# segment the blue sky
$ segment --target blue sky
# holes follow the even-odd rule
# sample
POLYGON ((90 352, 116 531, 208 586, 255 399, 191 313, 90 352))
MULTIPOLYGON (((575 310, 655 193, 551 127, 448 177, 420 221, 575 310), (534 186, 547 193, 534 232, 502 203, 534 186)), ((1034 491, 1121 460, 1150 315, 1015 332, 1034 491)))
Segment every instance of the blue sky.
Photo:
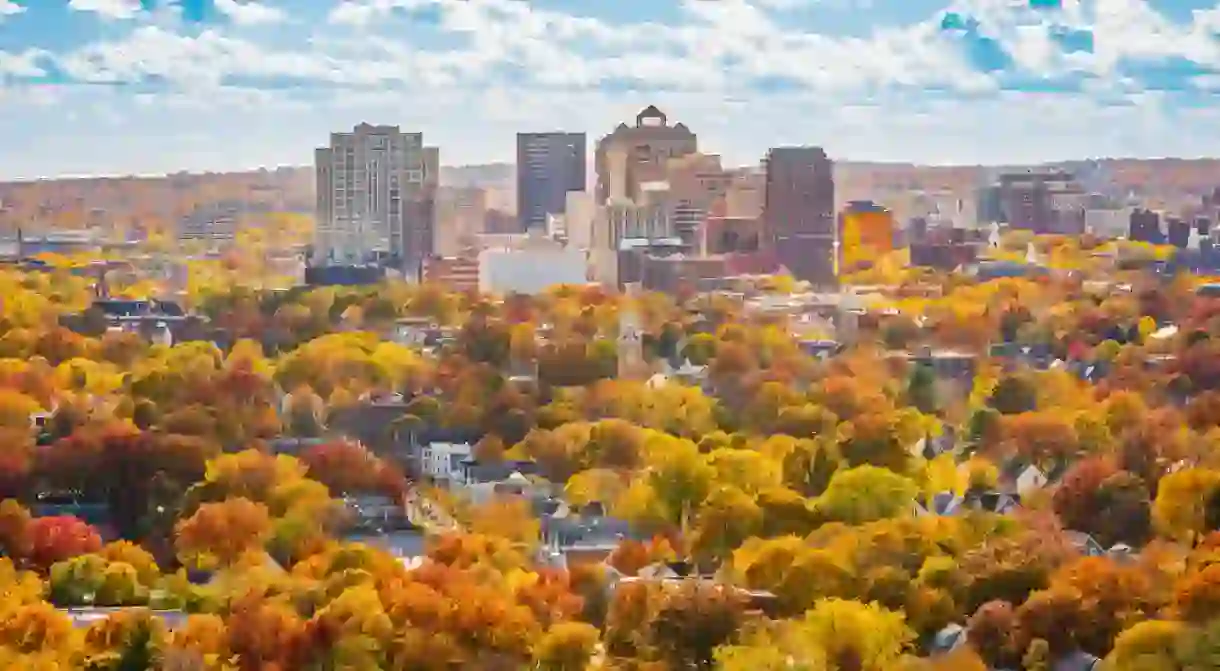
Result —
POLYGON ((0 178, 235 169, 307 162, 329 133, 367 120, 425 132, 425 142, 441 146, 444 164, 512 160, 517 131, 570 130, 600 136, 650 103, 699 133, 702 147, 735 164, 755 163, 770 145, 819 143, 837 158, 942 163, 1004 163, 1107 156, 1220 156, 1220 3, 1197 0, 0 0, 0 178))

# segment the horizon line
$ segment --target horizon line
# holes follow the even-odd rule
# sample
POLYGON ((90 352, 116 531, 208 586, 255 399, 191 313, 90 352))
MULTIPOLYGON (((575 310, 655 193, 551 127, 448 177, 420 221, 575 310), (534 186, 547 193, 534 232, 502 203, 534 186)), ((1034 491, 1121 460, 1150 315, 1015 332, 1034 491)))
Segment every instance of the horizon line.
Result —
MULTIPOLYGON (((1168 156, 1142 157, 1129 156, 1125 157, 1096 157, 1050 160, 1035 162, 991 163, 947 163, 875 160, 830 159, 834 165, 855 165, 909 167, 927 169, 990 169, 1056 166, 1070 163, 1107 162, 1220 162, 1220 156, 1168 156)), ((78 174, 66 173, 50 176, 33 176, 0 177, 0 185, 7 185, 62 181, 119 180, 160 180, 175 177, 197 177, 250 174, 262 172, 272 173, 283 170, 313 170, 314 166, 298 164, 282 164, 273 166, 239 167, 223 170, 202 170, 184 169, 171 172, 146 172, 78 174)), ((516 167, 515 160, 505 160, 440 166, 441 170, 455 170, 500 167, 516 167)), ((726 166, 724 170, 748 169, 759 165, 726 166)))

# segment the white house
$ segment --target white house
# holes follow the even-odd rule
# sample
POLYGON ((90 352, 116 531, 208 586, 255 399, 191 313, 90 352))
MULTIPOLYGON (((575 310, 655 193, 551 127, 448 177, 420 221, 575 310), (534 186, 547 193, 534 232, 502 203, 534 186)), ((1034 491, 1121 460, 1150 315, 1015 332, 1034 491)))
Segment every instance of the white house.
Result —
POLYGON ((462 470, 461 463, 472 456, 473 445, 466 443, 454 443, 436 442, 421 446, 419 461, 421 474, 437 482, 453 482, 461 479, 462 470))

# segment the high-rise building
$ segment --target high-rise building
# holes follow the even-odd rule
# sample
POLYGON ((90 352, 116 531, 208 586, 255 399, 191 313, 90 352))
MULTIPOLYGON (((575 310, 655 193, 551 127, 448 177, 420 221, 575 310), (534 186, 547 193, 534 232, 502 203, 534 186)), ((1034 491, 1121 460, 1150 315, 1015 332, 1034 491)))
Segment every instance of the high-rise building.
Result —
POLYGON ((546 226, 548 215, 564 214, 567 194, 574 191, 584 191, 586 187, 586 137, 584 133, 546 132, 544 133, 517 133, 517 210, 521 231, 546 226))
POLYGON ((1164 244, 1165 236, 1161 226, 1161 217, 1156 211, 1136 208, 1130 213, 1129 220, 1128 239, 1135 241, 1156 244, 1164 244))
POLYGON ((665 181, 669 159, 682 157, 697 152, 697 137, 683 124, 668 125, 666 115, 651 104, 637 115, 634 128, 621 123, 612 133, 598 140, 595 152, 595 166, 597 175, 596 194, 598 204, 604 204, 611 199, 635 201, 640 192, 642 184, 665 181))
POLYGON ((733 173, 723 170, 719 156, 695 153, 668 160, 666 177, 669 187, 669 199, 675 234, 692 247, 700 237, 699 228, 715 202, 724 197, 735 179, 733 173))
POLYGON ((1084 230, 1084 211, 1087 207, 1088 194, 1081 189, 1071 174, 1061 171, 1053 170, 1003 174, 999 177, 998 193, 1003 219, 1011 228, 1028 230, 1041 234, 1047 233, 1078 234, 1084 230))
POLYGON ((768 243, 778 262, 796 278, 820 285, 837 284, 834 257, 834 245, 836 240, 835 191, 832 162, 821 147, 778 147, 770 150, 765 160, 764 220, 768 243))
POLYGON ((312 260, 315 265, 343 265, 384 263, 415 274, 422 259, 431 252, 432 207, 430 203, 438 175, 438 149, 424 147, 422 133, 404 133, 396 126, 362 124, 349 133, 332 133, 329 146, 315 151, 317 226, 312 260))

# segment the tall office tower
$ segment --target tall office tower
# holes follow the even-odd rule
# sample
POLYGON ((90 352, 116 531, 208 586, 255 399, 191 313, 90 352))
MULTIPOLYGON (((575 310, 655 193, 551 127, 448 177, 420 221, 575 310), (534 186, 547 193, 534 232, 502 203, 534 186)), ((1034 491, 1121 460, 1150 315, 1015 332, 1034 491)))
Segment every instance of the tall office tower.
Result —
POLYGON ((595 152, 595 166, 597 175, 596 196, 598 206, 613 200, 625 200, 636 201, 640 194, 642 184, 665 181, 669 159, 682 157, 697 152, 697 137, 684 124, 668 125, 666 115, 654 106, 648 106, 637 115, 634 128, 622 123, 611 133, 598 141, 595 152))
POLYGON ((825 286, 837 284, 834 247, 836 239, 835 194, 832 171, 833 165, 823 149, 818 147, 780 147, 769 150, 765 162, 764 229, 771 248, 778 262, 784 266, 798 279, 825 286))
POLYGON ((429 174, 428 164, 437 162, 436 150, 423 147, 422 133, 402 133, 398 127, 361 123, 349 133, 332 133, 329 146, 315 150, 317 224, 312 262, 316 265, 389 264, 413 274, 422 258, 431 252, 431 209, 426 202, 430 184, 434 184, 437 176, 429 174))
POLYGON ((556 215, 565 213, 568 192, 586 190, 586 137, 584 133, 548 132, 544 133, 517 133, 517 205, 518 219, 522 231, 546 226, 548 215, 556 215))

